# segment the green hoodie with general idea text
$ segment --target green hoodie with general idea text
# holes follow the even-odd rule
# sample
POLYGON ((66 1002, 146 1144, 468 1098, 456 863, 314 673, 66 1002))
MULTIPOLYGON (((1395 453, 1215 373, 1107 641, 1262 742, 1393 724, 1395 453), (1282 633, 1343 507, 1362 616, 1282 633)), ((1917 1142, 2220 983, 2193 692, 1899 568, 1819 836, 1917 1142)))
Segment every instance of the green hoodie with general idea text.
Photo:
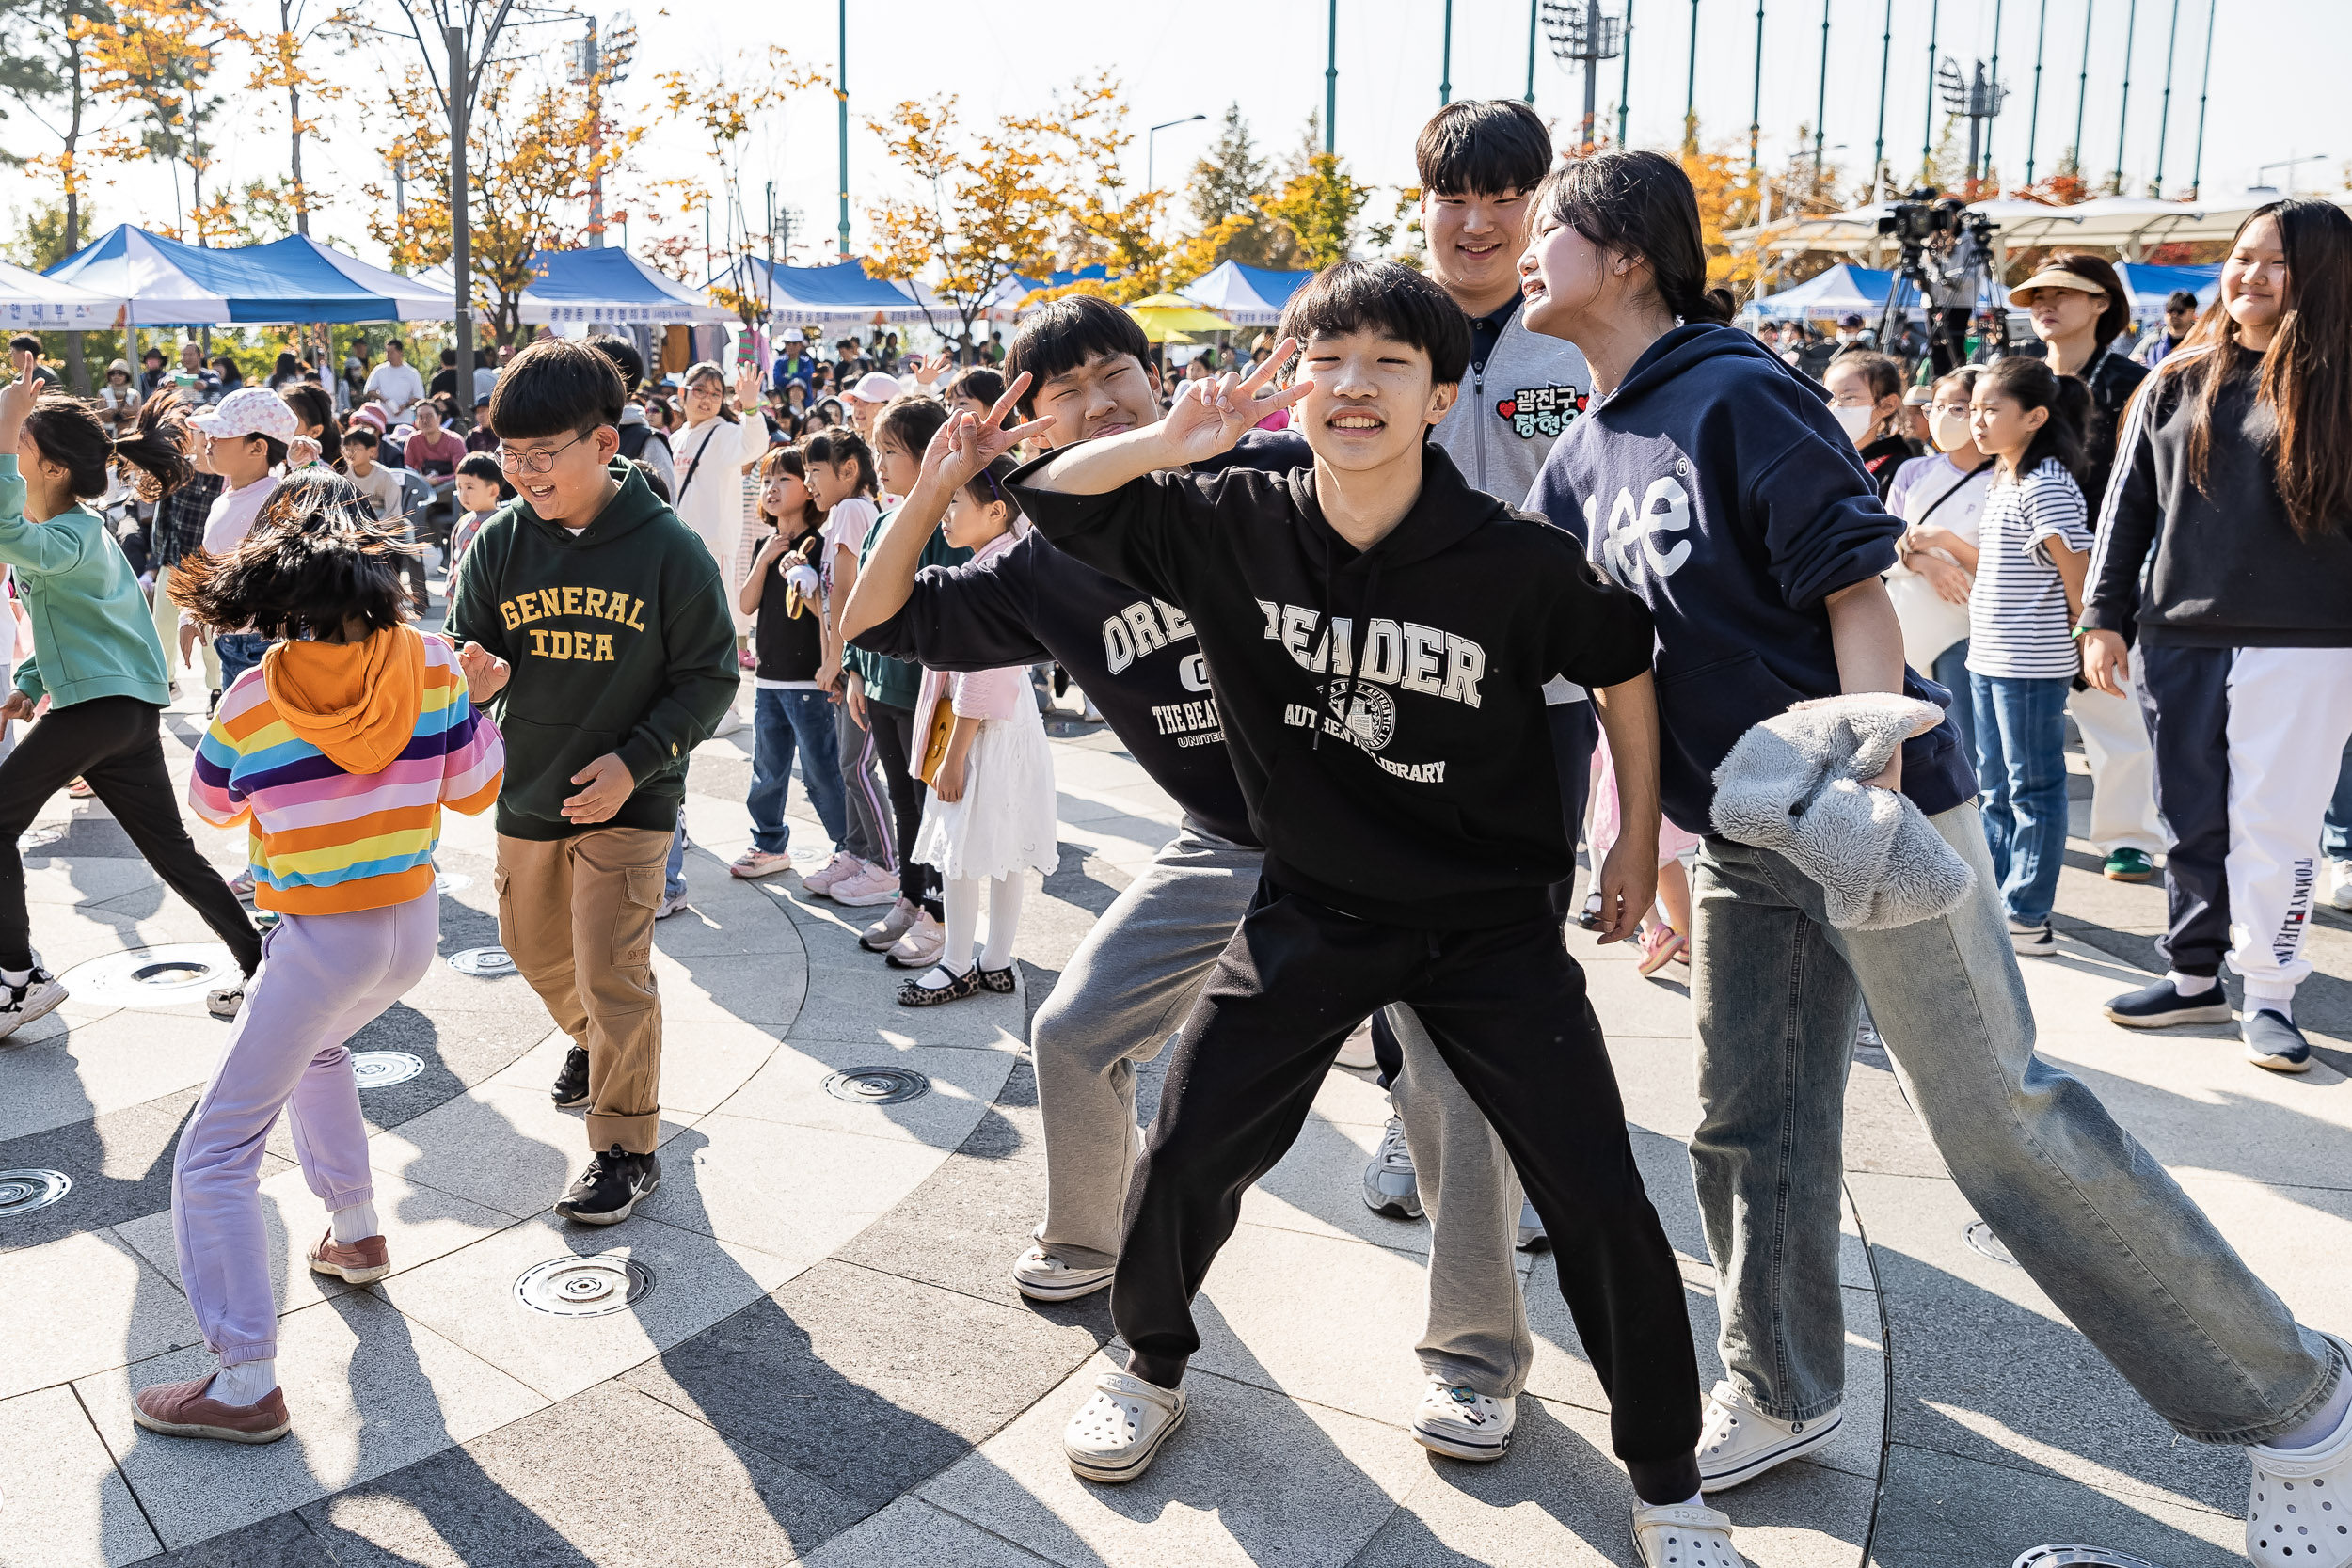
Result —
POLYGON ((447 628, 461 643, 473 641, 512 665, 511 680, 496 701, 508 765, 495 816, 500 834, 547 842, 608 826, 671 831, 683 797, 689 754, 720 722, 739 687, 733 626, 718 563, 706 546, 650 489, 635 467, 617 460, 611 468, 620 489, 577 538, 517 498, 489 517, 466 551, 452 591, 447 628), (617 813, 602 824, 574 824, 562 816, 562 801, 580 791, 571 776, 606 752, 619 754, 637 786, 617 813))

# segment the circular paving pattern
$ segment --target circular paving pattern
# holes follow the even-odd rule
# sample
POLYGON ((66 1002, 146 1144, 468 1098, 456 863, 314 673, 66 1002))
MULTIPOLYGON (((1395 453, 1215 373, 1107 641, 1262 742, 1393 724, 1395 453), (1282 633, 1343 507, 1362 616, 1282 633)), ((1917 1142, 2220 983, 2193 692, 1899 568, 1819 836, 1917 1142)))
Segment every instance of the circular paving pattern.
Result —
POLYGON ((1987 1222, 1978 1220, 1972 1222, 1963 1228, 1963 1237, 1968 1246, 1982 1256, 2011 1266, 2019 1266, 2014 1257, 1994 1233, 1987 1222))
POLYGON ((603 1254, 586 1257, 565 1257, 536 1264, 517 1278, 514 1288, 515 1298, 533 1310, 554 1316, 575 1318, 597 1317, 625 1310, 651 1291, 655 1278, 649 1267, 620 1255, 603 1254))
POLYGON ((458 872, 441 871, 437 874, 436 880, 437 892, 445 896, 464 891, 472 884, 473 879, 469 875, 458 872))
POLYGON ((0 1170, 0 1218, 6 1218, 45 1208, 62 1198, 71 1191, 71 1179, 59 1171, 44 1169, 0 1170))
POLYGON ((2155 1568, 2154 1564, 2142 1558, 2112 1549, 2078 1544, 2046 1544, 2027 1549, 2015 1560, 2012 1568, 2155 1568))
POLYGON ((357 1087, 363 1090, 386 1087, 415 1078, 424 1070, 425 1064, 421 1057, 405 1052, 373 1051, 355 1053, 351 1059, 357 1087))
POLYGON ((448 960, 450 967, 463 974, 479 977, 497 977, 516 973, 516 966, 510 955, 500 945, 463 950, 451 955, 448 960))
POLYGON ((923 1074, 906 1069, 885 1067, 865 1067, 829 1075, 824 1083, 825 1091, 834 1098, 851 1103, 879 1106, 898 1103, 920 1098, 930 1092, 931 1083, 923 1074))
POLYGON ((131 1008, 173 1006, 202 1000, 208 989, 236 979, 240 970, 227 946, 216 942, 186 942, 137 948, 108 954, 71 968, 58 976, 76 1001, 131 1008))

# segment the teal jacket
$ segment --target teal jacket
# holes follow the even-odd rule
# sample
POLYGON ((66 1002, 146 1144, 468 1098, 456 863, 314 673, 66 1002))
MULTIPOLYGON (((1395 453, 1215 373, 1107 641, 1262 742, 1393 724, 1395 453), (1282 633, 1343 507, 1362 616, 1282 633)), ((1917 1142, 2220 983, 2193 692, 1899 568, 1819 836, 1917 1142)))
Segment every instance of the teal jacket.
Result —
POLYGON ((129 696, 162 707, 169 703, 167 665, 150 610, 129 562, 102 518, 79 504, 45 522, 31 522, 24 515, 27 492, 14 453, 0 454, 0 562, 14 568, 21 596, 33 626, 36 654, 16 665, 13 684, 35 700, 47 693, 55 709, 107 696, 129 696))

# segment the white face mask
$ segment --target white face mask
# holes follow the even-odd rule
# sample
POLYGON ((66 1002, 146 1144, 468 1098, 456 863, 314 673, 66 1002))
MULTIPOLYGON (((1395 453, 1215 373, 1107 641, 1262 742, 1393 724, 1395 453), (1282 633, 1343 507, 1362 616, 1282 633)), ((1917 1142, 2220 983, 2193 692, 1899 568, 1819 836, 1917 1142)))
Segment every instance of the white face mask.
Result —
POLYGON ((1869 405, 1832 405, 1830 412, 1850 439, 1858 445, 1875 421, 1875 410, 1869 405))
POLYGON ((1931 432, 1932 442, 1940 452, 1949 452, 1970 443, 1972 436, 1971 423, 1967 416, 1939 411, 1931 416, 1931 432))

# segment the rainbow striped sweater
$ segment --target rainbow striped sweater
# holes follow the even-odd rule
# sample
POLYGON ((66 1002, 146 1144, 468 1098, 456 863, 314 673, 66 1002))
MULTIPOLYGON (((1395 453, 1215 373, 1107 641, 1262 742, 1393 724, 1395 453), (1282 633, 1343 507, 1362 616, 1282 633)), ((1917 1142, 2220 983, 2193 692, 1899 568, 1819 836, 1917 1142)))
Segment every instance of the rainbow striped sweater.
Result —
POLYGON ((494 804, 503 773, 503 742, 492 720, 475 710, 449 643, 403 626, 352 645, 280 642, 227 691, 196 754, 188 799, 197 815, 219 827, 248 820, 257 906, 295 915, 347 912, 396 905, 432 891, 442 805, 471 816, 494 804))

